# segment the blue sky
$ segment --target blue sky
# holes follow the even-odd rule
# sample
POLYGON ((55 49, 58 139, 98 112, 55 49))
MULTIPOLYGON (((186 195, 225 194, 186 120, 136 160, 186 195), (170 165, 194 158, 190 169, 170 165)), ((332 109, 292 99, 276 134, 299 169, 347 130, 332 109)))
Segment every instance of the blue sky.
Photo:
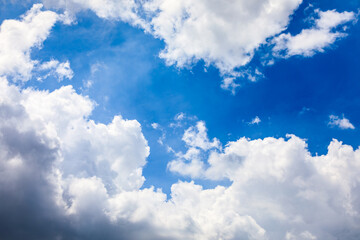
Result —
MULTIPOLYGON (((272 214, 261 216, 249 205, 249 209, 232 207, 229 211, 252 217, 257 226, 234 225, 234 229, 208 231, 208 226, 188 209, 193 220, 200 230, 175 229, 170 226, 166 229, 152 224, 147 217, 120 216, 111 215, 112 222, 121 221, 149 233, 148 238, 131 231, 124 230, 114 231, 101 216, 94 221, 109 230, 109 239, 121 236, 126 239, 199 239, 356 239, 360 232, 356 225, 359 221, 358 171, 359 164, 360 90, 360 73, 358 57, 360 53, 360 26, 358 22, 359 1, 330 1, 272 0, 273 4, 279 4, 285 11, 258 18, 259 28, 273 20, 275 24, 266 26, 270 33, 245 32, 237 21, 242 21, 244 26, 251 25, 258 12, 245 8, 242 20, 237 19, 237 13, 230 20, 224 17, 223 29, 205 25, 198 28, 199 39, 190 30, 173 25, 175 31, 169 34, 166 25, 173 20, 164 6, 181 7, 170 0, 148 1, 158 7, 157 12, 143 13, 139 10, 147 6, 135 0, 138 17, 129 19, 126 11, 111 9, 115 6, 129 3, 112 1, 64 1, 44 0, 40 11, 52 11, 62 20, 64 11, 70 14, 72 22, 67 24, 57 19, 44 38, 23 51, 29 53, 29 62, 36 60, 27 79, 17 77, 18 73, 0 69, 0 74, 10 86, 16 86, 23 100, 1 100, 10 105, 19 101, 36 128, 27 130, 45 134, 50 139, 57 139, 62 163, 56 166, 64 176, 60 184, 67 217, 77 216, 79 220, 86 215, 79 206, 93 204, 98 200, 89 203, 75 193, 91 189, 102 192, 103 185, 111 204, 125 191, 142 193, 153 186, 161 189, 165 196, 178 204, 173 211, 183 211, 181 194, 188 184, 200 187, 216 192, 217 186, 232 190, 240 186, 238 193, 253 188, 247 197, 266 200, 258 204, 290 205, 300 210, 296 212, 289 208, 278 211, 289 216, 302 216, 304 222, 291 225, 278 222, 276 227, 271 224, 272 214), (259 182, 269 174, 276 177, 293 170, 292 164, 305 150, 304 160, 321 155, 333 162, 331 156, 339 156, 333 166, 346 165, 348 169, 335 174, 345 186, 330 185, 333 169, 323 170, 321 159, 311 167, 320 173, 312 175, 314 170, 303 170, 301 166, 293 179, 305 179, 304 183, 314 181, 314 189, 307 188, 308 192, 323 188, 330 189, 325 195, 330 198, 338 191, 351 198, 339 199, 320 210, 317 214, 332 219, 328 224, 316 219, 314 224, 308 221, 308 209, 323 204, 320 197, 309 203, 290 198, 284 202, 277 202, 277 190, 268 195, 259 182), (281 169, 273 175, 271 166, 252 181, 243 179, 241 172, 256 171, 244 163, 234 167, 226 154, 234 151, 236 161, 259 161, 259 170, 268 165, 255 157, 264 150, 264 156, 277 167, 283 158, 290 162, 284 165, 292 167, 281 169), (54 97, 49 107, 35 104, 52 100, 32 100, 31 95, 50 94, 70 84, 74 93, 64 92, 65 99, 75 99, 68 108, 54 97), (51 60, 69 64, 73 77, 55 75, 56 68, 41 67, 51 60), (110 126, 115 115, 121 115, 124 121, 116 143, 112 130, 101 130, 101 123, 110 126), (251 148, 271 137, 279 149, 265 151, 267 145, 260 146, 258 150, 251 148), (333 139, 342 142, 338 155, 327 152, 333 139), (82 137, 83 132, 71 133, 64 129, 76 128, 99 129, 82 137), (135 172, 122 172, 133 164, 127 158, 137 163, 136 168, 143 171, 132 181, 135 172), (80 119, 68 121, 66 114, 72 115, 84 111, 80 119), (127 183, 118 187, 116 180, 130 175, 127 183), (249 145, 242 147, 236 145, 244 136, 249 145), (127 128, 130 120, 138 121, 139 127, 127 128), (142 178, 147 179, 132 189, 127 187, 142 178), (304 28, 323 35, 305 35, 304 28), (225 79, 231 79, 234 88, 224 86, 225 79), (214 160, 218 153, 227 168, 214 160), (84 110, 92 104, 83 102, 83 98, 92 102, 93 111, 84 110), (333 218, 337 214, 343 214, 342 223, 333 218), (210 38, 223 30, 223 38, 210 38), (201 132, 198 123, 204 123, 205 132, 201 132), (304 37, 292 45, 295 36, 304 37), (146 24, 139 26, 137 19, 143 19, 146 24), (200 152, 191 156, 190 149, 195 149, 200 152), (350 234, 336 238, 344 230, 350 234), (251 55, 247 64, 239 63, 251 55), (39 128, 36 121, 40 121, 45 127, 39 128), (94 163, 86 154, 94 155, 94 163), (233 26, 240 26, 239 35, 233 26), (320 19, 325 19, 322 25, 316 23, 320 19), (296 135, 288 140, 287 133, 296 135), (241 169, 236 173, 230 172, 235 168, 241 169), (108 158, 109 163, 98 163, 108 158), (335 230, 329 231, 330 226, 336 226, 335 230), (113 164, 110 158, 119 159, 113 164), (330 211, 331 207, 338 210, 334 213, 330 211), (110 181, 108 176, 118 176, 110 181), (110 4, 110 10, 102 11, 110 4), (200 161, 201 169, 195 168, 200 161), (146 146, 151 153, 146 155, 146 146), (244 148, 246 153, 238 153, 244 148)), ((0 6, 0 20, 11 19, 23 21, 20 16, 30 10, 35 2, 1 1, 0 6)), ((40 238, 58 235, 68 239, 74 231, 82 240, 89 236, 88 224, 85 228, 77 226, 60 226, 47 236, 39 226, 32 234, 40 238)), ((190 16, 198 14, 198 5, 180 1, 194 12, 187 13, 195 26, 201 19, 190 16)), ((285 198, 297 191, 297 187, 281 186, 274 184, 268 189, 284 189, 285 198)), ((0 228, 0 235, 5 239, 16 239, 22 236, 0 228)), ((17 190, 4 189, 4 194, 15 198, 12 191, 22 191, 19 183, 17 190)), ((20 149, 20 143, 13 146, 4 139, 1 145, 20 149)), ((30 203, 22 202, 25 208, 40 211, 30 203)), ((0 52, 4 57, 10 47, 2 45, 0 52)), ((238 0, 227 4, 241 7, 244 1, 238 0)), ((21 123, 10 126, 22 133, 21 123)), ((151 190, 150 198, 158 199, 156 190, 151 190)), ((168 209, 161 209, 162 214, 174 214, 168 209)), ((6 114, 2 117, 4 122, 11 122, 6 114)), ((202 7, 213 2, 202 0, 202 7)), ((121 210, 109 206, 111 213, 121 210)), ((137 196, 139 206, 143 197, 137 196)), ((22 222, 14 220, 14 227, 22 222)), ((209 220, 213 224, 227 224, 209 220)), ((4 33, 0 40, 7 41, 4 33)), ((221 218, 216 211, 211 214, 221 218)), ((4 91, 2 99, 8 99, 4 91)), ((234 196, 241 199, 242 194, 234 196)))

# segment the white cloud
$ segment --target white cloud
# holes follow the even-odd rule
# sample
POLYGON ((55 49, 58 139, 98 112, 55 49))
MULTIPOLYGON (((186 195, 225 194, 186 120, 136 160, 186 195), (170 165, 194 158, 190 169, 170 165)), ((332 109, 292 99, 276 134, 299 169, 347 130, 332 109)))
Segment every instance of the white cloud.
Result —
POLYGON ((41 78, 45 78, 51 75, 53 75, 57 77, 59 81, 61 81, 65 78, 70 79, 72 79, 74 74, 70 66, 70 62, 68 61, 63 62, 61 63, 57 60, 50 60, 50 61, 43 63, 38 67, 38 70, 43 71, 49 71, 49 73, 43 77, 41 78))
MULTIPOLYGON (((52 239, 58 237, 87 239, 91 236, 101 236, 103 231, 107 231, 108 239, 117 239, 122 236, 126 239, 230 239, 249 236, 263 240, 265 232, 251 216, 239 215, 230 205, 222 204, 222 208, 217 208, 217 202, 208 202, 208 198, 220 198, 226 189, 222 186, 212 190, 205 190, 193 183, 180 182, 172 186, 172 200, 167 202, 165 194, 152 188, 139 190, 144 180, 141 172, 150 151, 143 136, 138 122, 122 119, 118 115, 109 125, 97 124, 88 118, 95 104, 87 98, 77 94, 69 85, 51 92, 28 89, 21 90, 14 86, 9 85, 5 78, 0 80, 0 142, 2 146, 0 153, 0 165, 2 173, 0 179, 0 213, 12 214, 12 220, 4 223, 10 234, 18 234, 19 240, 27 235, 52 239), (54 226, 48 230, 43 227, 50 221, 54 226), (24 213, 17 212, 26 209, 30 216, 24 217, 24 213), (21 227, 31 223, 29 228, 21 227), (223 217, 217 217, 225 212, 223 217), (51 221, 47 220, 50 215, 51 221)), ((227 201, 219 199, 219 203, 227 201)))
POLYGON ((206 151, 212 149, 217 149, 221 148, 219 140, 215 138, 211 141, 208 138, 207 133, 207 129, 203 121, 198 121, 195 127, 191 127, 186 130, 182 138, 182 140, 187 144, 188 149, 186 153, 177 152, 177 159, 169 162, 168 167, 170 171, 176 172, 185 175, 193 177, 198 177, 203 175, 204 164, 201 160, 202 154, 201 156, 202 151, 206 151))
POLYGON ((213 148, 219 148, 220 144, 219 140, 215 138, 211 141, 209 141, 207 134, 207 129, 204 122, 203 121, 199 121, 198 123, 197 121, 196 127, 191 127, 186 130, 184 134, 182 139, 188 146, 198 148, 203 150, 207 150, 213 148))
POLYGON ((166 44, 166 48, 161 52, 160 57, 164 58, 170 65, 175 64, 180 67, 191 64, 200 60, 204 60, 206 64, 213 64, 220 70, 223 75, 229 75, 236 77, 240 73, 236 73, 235 68, 241 67, 245 65, 252 59, 254 52, 260 45, 265 43, 267 38, 272 37, 285 29, 289 22, 289 17, 297 8, 302 1, 300 0, 262 0, 256 1, 234 0, 222 2, 205 0, 196 1, 182 0, 178 1, 172 0, 153 0, 146 3, 144 7, 147 11, 155 15, 151 20, 154 35, 164 40, 166 44))
POLYGON ((318 14, 319 18, 315 20, 315 24, 313 28, 307 29, 302 30, 298 35, 292 36, 291 34, 287 33, 282 34, 273 40, 273 43, 275 43, 274 51, 280 56, 283 54, 286 58, 295 55, 300 55, 304 56, 309 57, 313 55, 318 52, 323 52, 325 48, 330 46, 332 44, 337 40, 346 36, 348 36, 341 30, 337 30, 337 27, 349 22, 355 20, 355 14, 352 12, 344 12, 340 13, 334 10, 330 10, 325 12, 318 10, 315 12, 318 14), (285 50, 285 53, 280 53, 285 50))
MULTIPOLYGON (((108 125, 97 123, 89 119, 94 104, 89 98, 79 95, 69 85, 51 92, 28 89, 21 90, 8 84, 3 78, 0 82, 0 170, 0 216, 12 216, 11 221, 0 219, 2 226, 8 229, 7 233, 16 234, 18 240, 30 235, 40 239, 71 238, 87 239, 105 236, 109 239, 220 239, 252 239, 257 240, 274 239, 324 239, 335 240, 339 234, 345 233, 344 239, 355 239, 359 231, 359 191, 360 151, 335 140, 330 143, 327 155, 313 156, 308 152, 305 141, 295 136, 284 139, 270 138, 251 140, 244 138, 228 143, 223 151, 218 140, 209 141, 203 121, 186 131, 184 139, 190 150, 184 155, 192 162, 196 157, 202 171, 194 177, 213 179, 229 179, 233 183, 228 187, 219 186, 211 189, 204 189, 193 182, 178 182, 172 186, 169 198, 158 189, 150 188, 140 189, 144 179, 141 173, 149 150, 137 121, 124 120, 118 116, 108 125), (43 228, 50 223, 52 227, 43 228)), ((5 233, 0 232, 2 239, 5 233)))
MULTIPOLYGON (((216 138, 209 140, 205 123, 201 121, 186 130, 182 139, 189 151, 178 156, 178 173, 198 178, 216 180, 229 179, 232 185, 206 189, 192 182, 179 182, 172 185, 170 198, 159 189, 141 188, 145 179, 142 172, 149 154, 149 147, 138 122, 117 116, 108 124, 97 123, 89 118, 96 104, 87 97, 76 93, 72 86, 65 86, 50 92, 31 89, 23 89, 9 84, 6 78, 0 78, 0 224, 5 231, 0 231, 0 239, 25 239, 30 237, 36 239, 130 239, 143 240, 179 239, 214 240, 247 239, 251 240, 306 239, 357 239, 360 233, 360 177, 360 149, 355 149, 336 140, 330 143, 327 154, 319 156, 311 155, 304 140, 292 135, 287 138, 269 138, 252 140, 244 138, 229 143, 223 148, 216 138)), ((24 19, 33 13, 38 16, 40 10, 32 9, 24 19)), ((14 74, 22 74, 21 68, 14 68, 14 74)))
POLYGON ((248 123, 251 125, 257 124, 258 125, 261 121, 261 120, 257 115, 254 119, 253 118, 251 122, 248 123))
POLYGON ((346 118, 343 115, 341 119, 340 117, 334 115, 330 115, 329 118, 330 119, 328 123, 329 126, 335 127, 335 126, 340 128, 341 129, 355 129, 354 125, 346 118))
POLYGON ((33 68, 37 61, 30 59, 30 52, 32 48, 41 48, 42 43, 48 36, 52 27, 53 27, 56 21, 60 19, 60 16, 53 12, 49 11, 41 11, 42 5, 40 4, 35 4, 25 15, 21 16, 20 20, 4 20, 1 25, 0 36, 0 76, 8 75, 14 77, 15 80, 21 80, 25 81, 30 79, 33 68))
POLYGON ((360 149, 354 150, 351 146, 345 145, 334 139, 328 147, 328 154, 319 156, 312 156, 307 149, 307 145, 305 141, 293 135, 289 135, 287 139, 270 138, 251 140, 246 138, 242 138, 234 142, 229 142, 221 152, 209 150, 207 154, 202 153, 196 154, 196 165, 191 161, 178 162, 183 170, 176 173, 193 176, 184 170, 201 165, 202 168, 198 170, 197 178, 218 180, 227 179, 232 181, 232 185, 225 190, 221 198, 236 204, 237 212, 252 217, 261 228, 265 230, 265 236, 269 239, 335 239, 346 231, 342 239, 355 239, 360 232, 358 227, 360 213, 358 187, 360 180, 356 174, 360 169, 360 149))
POLYGON ((157 129, 161 126, 157 123, 153 123, 152 122, 151 127, 156 130, 157 129))
POLYGON ((139 26, 156 37, 164 40, 166 47, 159 55, 170 65, 175 65, 179 67, 185 67, 204 59, 206 65, 214 64, 220 71, 226 77, 238 77, 243 74, 235 69, 245 66, 252 58, 257 48, 266 43, 266 40, 285 30, 292 14, 302 2, 302 0, 260 0, 256 1, 234 0, 219 3, 211 0, 199 0, 195 2, 188 0, 153 0, 142 2, 131 0, 93 0, 89 1, 79 0, 56 1, 52 0, 43 0, 44 5, 48 7, 64 8, 69 12, 75 13, 82 10, 93 10, 100 18, 120 20, 139 26))

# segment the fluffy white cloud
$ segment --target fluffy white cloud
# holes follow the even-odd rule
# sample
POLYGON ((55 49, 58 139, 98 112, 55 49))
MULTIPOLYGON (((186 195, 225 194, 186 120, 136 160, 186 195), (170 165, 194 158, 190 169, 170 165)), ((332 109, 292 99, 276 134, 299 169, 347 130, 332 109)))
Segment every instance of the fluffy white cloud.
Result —
POLYGON ((71 86, 66 86, 50 93, 45 91, 36 91, 29 89, 23 90, 22 95, 24 98, 21 102, 29 114, 30 118, 36 121, 41 121, 49 134, 59 139, 64 160, 61 164, 65 175, 70 175, 86 177, 97 176, 102 178, 110 186, 121 189, 136 189, 140 187, 144 180, 142 173, 142 168, 145 164, 149 151, 146 141, 142 135, 140 125, 137 121, 124 120, 121 116, 115 116, 112 122, 107 125, 96 123, 88 118, 95 104, 87 98, 77 94, 71 86))
POLYGON ((0 85, 0 172, 0 216, 11 216, 11 220, 0 218, 1 223, 8 231, 0 231, 0 238, 23 239, 26 235, 38 239, 72 238, 95 239, 105 235, 107 239, 229 239, 328 239, 356 239, 359 233, 359 191, 360 151, 335 140, 330 144, 326 155, 312 156, 308 151, 305 141, 295 136, 285 139, 269 138, 253 140, 242 138, 235 142, 228 143, 223 151, 217 139, 210 141, 207 136, 205 125, 201 122, 186 131, 183 139, 190 150, 186 153, 190 161, 183 163, 185 167, 196 158, 201 165, 201 171, 194 176, 209 179, 228 179, 233 183, 228 187, 220 186, 207 190, 193 182, 178 182, 172 186, 170 199, 157 188, 140 189, 144 180, 141 171, 150 152, 137 121, 124 120, 119 116, 106 126, 88 119, 95 104, 89 98, 78 95, 70 85, 51 92, 28 89, 21 90, 1 78, 0 85), (50 222, 52 227, 44 229, 50 222))
POLYGON ((209 141, 207 134, 207 130, 204 122, 203 121, 199 121, 198 123, 197 121, 196 127, 191 127, 186 130, 183 136, 182 140, 189 146, 193 148, 198 148, 203 150, 207 150, 213 148, 219 148, 220 144, 219 140, 215 138, 211 141, 209 141))
MULTIPOLYGON (((125 120, 118 116, 109 125, 97 124, 88 119, 94 106, 93 102, 86 97, 78 95, 70 85, 51 92, 28 89, 21 90, 17 87, 9 85, 6 79, 0 79, 0 142, 2 147, 0 153, 0 169, 2 173, 0 179, 0 193, 7 198, 0 197, 0 213, 14 216, 11 221, 0 220, 8 229, 7 233, 0 231, 0 236, 6 238, 12 234, 16 240, 28 235, 38 238, 72 238, 76 235, 82 239, 101 235, 104 231, 108 231, 109 239, 117 239, 122 236, 126 239, 231 239, 250 236, 256 239, 264 239, 265 232, 252 217, 238 214, 233 206, 225 204, 227 200, 220 197, 226 190, 223 186, 210 191, 192 183, 180 182, 173 185, 171 202, 160 190, 148 189, 139 190, 144 180, 141 172, 150 151, 143 136, 138 122, 125 120), (51 230, 42 227, 48 220, 55 226, 51 230), (17 211, 21 209, 26 210, 30 215, 25 217, 17 211), (91 229, 92 224, 98 225, 97 230, 91 229), (125 230, 123 224, 131 228, 125 230), (215 202, 208 200, 220 198, 215 202)), ((189 140, 189 144, 204 147, 194 140, 189 140)), ((201 135, 203 129, 199 126, 201 135)))
MULTIPOLYGON (((221 199, 227 199, 227 204, 233 204, 239 214, 251 216, 260 227, 265 230, 265 236, 270 239, 354 239, 360 234, 359 221, 360 214, 359 201, 360 197, 358 192, 360 180, 356 173, 360 172, 360 149, 354 150, 351 146, 345 145, 334 139, 328 147, 328 154, 319 156, 312 156, 307 149, 307 145, 305 141, 293 135, 289 135, 287 139, 270 138, 251 140, 246 138, 242 138, 234 142, 229 142, 222 151, 208 151, 209 157, 205 154, 197 160, 203 167, 199 172, 198 178, 218 180, 227 179, 233 182, 224 192, 221 199)), ((189 161, 182 161, 183 169, 190 168, 193 163, 189 161)))
POLYGON ((14 79, 26 81, 31 77, 31 73, 37 61, 32 60, 30 57, 30 52, 32 48, 40 48, 43 42, 48 36, 52 27, 54 26, 55 22, 62 17, 51 11, 41 11, 42 5, 40 4, 35 4, 25 15, 21 16, 20 20, 6 20, 1 24, 0 35, 0 76, 8 75, 14 77, 14 79))
MULTIPOLYGON (((251 240, 308 239, 357 239, 360 234, 360 183, 360 152, 334 139, 330 144, 326 155, 312 156, 309 152, 305 141, 291 134, 287 139, 268 138, 252 140, 244 138, 229 143, 223 148, 216 138, 209 140, 204 122, 199 122, 185 131, 183 138, 188 150, 185 154, 177 154, 178 159, 169 163, 169 168, 177 173, 203 179, 217 180, 228 179, 232 185, 206 189, 192 182, 178 182, 172 186, 169 198, 161 190, 152 188, 140 189, 145 179, 142 172, 149 154, 149 147, 142 133, 140 124, 135 120, 126 120, 116 115, 109 124, 97 123, 89 118, 96 104, 85 96, 76 93, 72 86, 65 86, 51 92, 20 88, 9 83, 5 77, 0 79, 0 239, 130 239, 142 240, 177 239, 216 240, 247 239, 251 240)), ((36 5, 17 25, 44 13, 40 11, 40 5, 36 5)), ((23 74, 19 66, 12 74, 23 74)), ((8 51, 16 51, 17 46, 10 46, 8 51)), ((185 119, 184 115, 178 115, 177 120, 185 119)))
POLYGON ((288 33, 282 34, 273 40, 275 44, 274 51, 280 55, 282 54, 286 57, 297 55, 302 55, 308 57, 312 56, 317 52, 323 52, 325 48, 331 45, 337 40, 346 36, 342 29, 337 29, 338 27, 355 19, 355 14, 352 12, 344 12, 340 13, 334 10, 330 10, 325 12, 318 10, 315 12, 318 14, 319 18, 315 20, 315 24, 313 28, 303 30, 298 34, 294 36, 288 33), (283 51, 285 53, 280 53, 283 51))
POLYGON ((210 0, 201 0, 197 1, 183 0, 153 0, 145 3, 145 10, 156 15, 150 20, 154 35, 164 40, 166 44, 166 48, 161 52, 160 56, 166 60, 168 64, 175 64, 180 67, 202 60, 207 64, 213 64, 225 75, 238 75, 233 69, 246 65, 252 59, 254 52, 260 45, 265 43, 267 38, 272 37, 285 29, 289 22, 289 17, 303 0, 260 0, 256 1, 234 0, 222 2, 210 0))
POLYGON ((182 139, 186 144, 188 148, 187 152, 185 154, 181 153, 177 153, 177 159, 169 162, 168 167, 171 171, 179 173, 183 175, 188 175, 192 177, 197 177, 202 175, 203 173, 204 164, 201 160, 202 156, 202 151, 206 151, 210 149, 217 149, 221 148, 219 140, 215 138, 211 141, 208 139, 206 127, 204 121, 198 121, 195 127, 191 127, 186 130, 184 134, 182 139))
POLYGON ((354 125, 346 118, 344 116, 341 118, 337 116, 333 115, 330 115, 328 125, 334 127, 339 127, 341 129, 355 129, 354 125))

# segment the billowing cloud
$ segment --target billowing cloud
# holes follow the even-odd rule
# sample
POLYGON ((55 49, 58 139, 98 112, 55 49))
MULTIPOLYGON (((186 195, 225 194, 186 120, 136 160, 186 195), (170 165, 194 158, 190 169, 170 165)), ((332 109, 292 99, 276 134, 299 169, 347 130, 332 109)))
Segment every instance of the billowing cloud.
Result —
POLYGON ((28 235, 38 239, 61 238, 95 239, 104 236, 109 239, 254 239, 258 240, 273 239, 330 239, 354 239, 360 234, 359 223, 359 189, 360 151, 335 140, 330 143, 327 155, 312 156, 309 152, 305 141, 292 135, 287 139, 268 138, 252 140, 244 138, 228 143, 224 149, 203 136, 206 130, 203 121, 185 134, 199 135, 184 139, 189 148, 210 152, 197 158, 203 163, 201 174, 194 177, 217 180, 228 179, 233 183, 228 187, 219 186, 208 190, 192 182, 178 182, 171 187, 171 195, 169 199, 161 190, 152 188, 140 189, 143 179, 141 170, 149 153, 146 141, 141 133, 140 125, 136 122, 115 117, 109 125, 97 124, 88 118, 94 105, 88 98, 77 94, 71 87, 64 87, 52 92, 45 92, 28 89, 22 90, 8 84, 6 80, 1 79, 1 116, 0 135, 1 149, 0 206, 1 216, 11 216, 11 220, 0 218, 4 230, 0 231, 1 238, 21 239, 28 235), (26 211, 26 216, 18 211, 26 211), (51 227, 43 228, 51 222, 51 227))
POLYGON ((234 70, 247 64, 252 59, 254 52, 260 45, 265 43, 267 38, 271 37, 286 29, 290 19, 290 16, 298 7, 303 0, 265 0, 255 1, 235 0, 223 2, 202 0, 196 2, 185 0, 176 1, 174 0, 154 0, 146 3, 145 9, 156 14, 151 20, 154 35, 164 40, 166 44, 166 48, 161 52, 160 57, 165 58, 168 64, 175 64, 180 67, 185 66, 203 59, 206 64, 214 64, 224 75, 237 75, 234 70))
POLYGON ((337 127, 341 129, 355 129, 354 125, 347 119, 343 115, 341 119, 339 116, 331 115, 330 114, 328 125, 332 127, 337 127))
MULTIPOLYGON (((203 168, 199 170, 197 178, 218 180, 227 179, 231 181, 232 185, 226 189, 222 197, 228 199, 229 203, 238 203, 234 207, 238 213, 244 214, 253 218, 259 226, 266 231, 265 236, 270 239, 355 239, 360 234, 359 221, 359 179, 356 174, 360 169, 360 149, 354 150, 351 146, 345 145, 334 139, 328 147, 328 154, 319 156, 312 156, 307 149, 307 145, 305 141, 293 135, 289 135, 286 139, 269 138, 252 140, 243 138, 233 142, 229 142, 223 150, 211 150, 207 154, 199 153, 196 164, 200 164, 203 168)), ((194 162, 184 160, 182 169, 193 168, 194 162)), ((185 171, 183 175, 190 175, 185 171)), ((182 174, 181 170, 176 173, 182 174)))
POLYGON ((32 48, 41 48, 43 41, 45 41, 49 34, 51 29, 58 20, 63 20, 64 15, 59 15, 51 11, 41 11, 42 4, 35 4, 31 9, 18 20, 6 20, 2 22, 0 32, 0 76, 10 76, 17 80, 25 81, 31 79, 31 73, 34 67, 39 61, 32 60, 30 56, 30 52, 32 48))
POLYGON ((169 162, 168 167, 171 171, 179 173, 183 175, 188 175, 192 177, 197 177, 203 174, 204 163, 201 161, 202 155, 201 153, 210 149, 220 149, 220 144, 219 140, 215 138, 211 141, 208 139, 206 127, 204 121, 198 121, 195 127, 191 127, 186 130, 183 136, 182 140, 187 144, 188 150, 184 153, 177 153, 177 159, 169 162))
POLYGON ((315 20, 315 24, 313 28, 303 30, 298 34, 294 36, 288 33, 282 34, 273 40, 275 44, 274 51, 281 55, 282 54, 286 57, 296 55, 300 55, 304 56, 309 57, 313 55, 318 52, 323 52, 325 48, 330 46, 332 44, 337 40, 346 36, 343 29, 338 29, 338 27, 347 23, 355 20, 355 14, 352 12, 344 12, 340 13, 334 10, 331 10, 323 12, 319 10, 315 10, 318 15, 318 19, 315 20))
POLYGON ((113 121, 107 125, 96 123, 88 118, 94 106, 93 102, 89 99, 76 93, 71 86, 66 86, 51 92, 28 89, 21 90, 14 86, 9 85, 6 79, 2 78, 0 82, 0 109, 1 115, 0 134, 1 150, 0 154, 1 178, 1 216, 13 216, 12 220, 2 219, 4 231, 0 231, 1 237, 5 239, 10 238, 19 239, 32 234, 35 238, 46 239, 65 234, 62 229, 71 227, 63 222, 70 216, 74 216, 89 210, 84 216, 88 216, 103 208, 99 205, 99 210, 91 204, 101 204, 100 200, 104 200, 101 193, 101 187, 106 188, 105 195, 116 192, 138 190, 143 183, 142 169, 149 154, 149 148, 146 141, 141 132, 140 124, 134 120, 125 120, 120 116, 114 117, 113 121), (54 222, 54 229, 43 229, 47 220, 54 222), (22 208, 28 216, 22 216, 22 208), (92 200, 91 193, 96 194, 92 200), (24 226, 21 230, 17 228, 24 226))
MULTIPOLYGON (((223 147, 217 138, 209 139, 205 123, 201 121, 186 130, 182 139, 187 149, 185 154, 175 154, 176 160, 169 162, 169 169, 179 174, 212 181, 227 179, 231 184, 207 189, 193 182, 180 181, 172 185, 169 197, 156 187, 142 188, 145 178, 142 173, 150 151, 139 122, 135 120, 127 120, 118 115, 108 124, 98 123, 90 118, 96 104, 88 97, 77 93, 72 86, 63 86, 53 91, 42 91, 31 88, 22 89, 10 83, 5 77, 0 77, 0 239, 134 239, 138 240, 165 239, 224 240, 239 239, 260 240, 327 239, 357 239, 360 234, 360 177, 360 151, 333 139, 326 155, 312 156, 305 141, 293 135, 282 138, 247 139, 243 138, 228 143, 223 147)), ((8 20, 2 24, 1 33, 18 33, 16 25, 29 31, 25 35, 29 44, 19 50, 17 45, 10 45, 5 49, 19 57, 3 75, 16 76, 27 79, 35 63, 29 57, 30 49, 45 40, 53 23, 43 22, 51 16, 56 20, 56 13, 40 11, 41 5, 35 5, 20 21, 8 20), (6 27, 9 22, 13 31, 7 31, 6 27), (33 21, 40 25, 31 30, 33 21), (24 62, 31 64, 23 68, 24 62), (39 29, 44 30, 40 35, 39 29)), ((280 18, 277 27, 287 23, 289 11, 297 6, 298 2, 285 1, 270 6, 287 14, 286 20, 280 18)), ((264 10, 255 3, 239 2, 249 11, 264 10)), ((74 3, 102 7, 99 1, 83 2, 79 1, 74 3)), ((177 117, 177 121, 186 118, 183 114, 177 117)), ((235 18, 235 13, 230 9, 225 13, 232 13, 235 18)), ((194 6, 202 6, 200 1, 194 6)))

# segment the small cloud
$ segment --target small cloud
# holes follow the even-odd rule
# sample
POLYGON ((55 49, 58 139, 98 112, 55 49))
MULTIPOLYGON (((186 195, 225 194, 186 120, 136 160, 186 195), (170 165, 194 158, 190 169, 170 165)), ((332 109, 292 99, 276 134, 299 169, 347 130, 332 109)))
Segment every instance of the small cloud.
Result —
POLYGON ((343 115, 341 119, 340 117, 334 115, 330 115, 329 117, 330 119, 328 125, 332 127, 339 127, 341 129, 355 129, 354 125, 347 119, 346 119, 343 115))
POLYGON ((50 60, 50 61, 42 63, 38 68, 41 71, 48 71, 49 73, 43 77, 38 80, 40 80, 44 79, 52 75, 53 76, 57 77, 59 81, 61 81, 65 78, 69 79, 70 80, 73 78, 74 74, 70 66, 70 61, 60 62, 57 60, 50 60))
POLYGON ((185 114, 186 113, 181 112, 177 114, 176 114, 174 118, 175 122, 170 123, 169 127, 174 128, 182 127, 183 125, 182 121, 183 122, 186 119, 192 119, 185 114))
POLYGON ((159 124, 157 123, 152 123, 151 125, 154 130, 155 128, 155 130, 159 128, 159 124))
POLYGON ((236 78, 234 77, 226 77, 228 78, 224 78, 221 85, 221 88, 225 90, 230 90, 233 95, 235 95, 236 91, 237 88, 241 85, 235 82, 236 78))
POLYGON ((178 113, 174 118, 174 120, 180 121, 184 119, 186 115, 185 114, 181 112, 182 113, 178 113))
POLYGON ((261 120, 257 115, 254 119, 253 118, 251 122, 249 122, 249 125, 259 124, 261 121, 261 120))

